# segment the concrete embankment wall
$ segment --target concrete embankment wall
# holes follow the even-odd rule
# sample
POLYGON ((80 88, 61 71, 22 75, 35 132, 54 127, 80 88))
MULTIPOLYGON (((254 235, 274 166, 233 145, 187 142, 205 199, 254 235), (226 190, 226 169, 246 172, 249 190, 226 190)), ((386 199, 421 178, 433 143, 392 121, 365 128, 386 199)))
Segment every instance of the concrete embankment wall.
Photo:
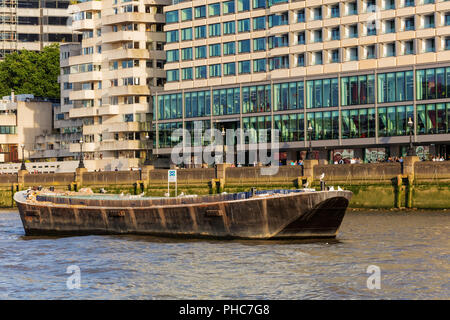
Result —
MULTIPOLYGON (((320 175, 325 174, 326 185, 352 190, 354 194, 350 206, 361 208, 394 208, 405 207, 439 209, 450 208, 450 162, 420 162, 414 157, 407 157, 404 163, 350 164, 340 165, 319 165, 316 160, 305 161, 305 166, 282 166, 275 172, 265 172, 265 167, 255 167, 233 168, 226 164, 219 164, 215 168, 199 169, 177 169, 177 181, 178 193, 193 194, 205 194, 221 192, 230 192, 248 191, 252 186, 259 189, 300 188, 307 183, 311 187, 320 188, 320 175)), ((33 186, 55 187, 56 189, 73 190, 89 187, 98 192, 101 187, 112 193, 140 193, 144 191, 149 195, 164 195, 167 191, 167 170, 153 168, 148 166, 139 171, 88 172, 84 169, 77 169, 77 173, 31 174, 21 171, 16 174, 0 174, 0 207, 10 207, 13 203, 12 198, 13 192, 33 186)), ((170 190, 173 196, 175 188, 172 182, 170 190)))

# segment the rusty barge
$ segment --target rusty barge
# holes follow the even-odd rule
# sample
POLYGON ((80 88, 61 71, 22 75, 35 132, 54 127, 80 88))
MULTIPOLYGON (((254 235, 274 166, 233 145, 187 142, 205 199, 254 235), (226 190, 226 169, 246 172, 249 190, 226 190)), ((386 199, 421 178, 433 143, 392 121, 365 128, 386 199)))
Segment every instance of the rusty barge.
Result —
POLYGON ((275 190, 247 192, 194 197, 150 198, 136 196, 102 195, 78 195, 50 192, 39 192, 30 197, 30 191, 19 191, 14 195, 26 235, 79 235, 102 234, 133 234, 195 238, 203 237, 231 239, 235 238, 250 239, 335 238, 352 195, 351 191, 275 190))

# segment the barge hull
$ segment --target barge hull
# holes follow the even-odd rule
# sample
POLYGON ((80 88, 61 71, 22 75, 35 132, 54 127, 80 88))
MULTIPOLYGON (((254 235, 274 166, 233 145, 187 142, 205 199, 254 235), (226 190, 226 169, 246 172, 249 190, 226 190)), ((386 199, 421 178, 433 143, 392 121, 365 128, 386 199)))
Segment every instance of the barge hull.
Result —
POLYGON ((70 205, 36 201, 32 202, 22 201, 23 194, 17 193, 15 196, 26 235, 47 235, 132 234, 189 238, 262 239, 334 238, 340 226, 352 194, 348 191, 326 191, 324 192, 302 192, 272 197, 255 197, 243 200, 148 206, 106 207, 89 200, 85 205, 70 205))

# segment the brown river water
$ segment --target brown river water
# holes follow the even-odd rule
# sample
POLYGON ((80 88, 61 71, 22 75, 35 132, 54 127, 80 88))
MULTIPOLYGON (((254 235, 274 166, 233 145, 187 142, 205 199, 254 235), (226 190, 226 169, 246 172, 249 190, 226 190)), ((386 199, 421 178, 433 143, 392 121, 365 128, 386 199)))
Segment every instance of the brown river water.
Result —
POLYGON ((29 237, 25 236, 18 213, 14 211, 0 212, 0 299, 296 299, 450 299, 450 211, 430 211, 348 211, 336 240, 318 241, 244 241, 186 240, 138 236, 29 237), (66 273, 68 267, 75 265, 79 269, 80 288, 69 289, 67 282, 72 273, 66 273), (372 274, 366 272, 369 266, 379 266, 379 289, 369 289, 367 283, 372 274))

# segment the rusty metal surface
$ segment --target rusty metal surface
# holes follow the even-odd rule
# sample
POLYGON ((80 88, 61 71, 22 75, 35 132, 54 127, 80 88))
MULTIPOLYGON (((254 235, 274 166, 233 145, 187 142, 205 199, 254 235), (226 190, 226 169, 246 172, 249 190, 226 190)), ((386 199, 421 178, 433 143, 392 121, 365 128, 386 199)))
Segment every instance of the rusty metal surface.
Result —
POLYGON ((306 192, 264 197, 253 197, 249 199, 225 201, 216 196, 195 201, 190 198, 190 203, 183 203, 183 198, 165 199, 157 202, 150 200, 106 200, 82 199, 85 203, 71 204, 44 202, 29 202, 16 200, 25 231, 28 235, 61 234, 79 235, 84 234, 140 234, 189 237, 238 238, 263 239, 280 238, 304 238, 335 237, 352 194, 350 191, 326 191, 322 192, 306 192), (114 201, 113 205, 104 201, 114 201), (134 201, 134 206, 129 205, 134 201))

